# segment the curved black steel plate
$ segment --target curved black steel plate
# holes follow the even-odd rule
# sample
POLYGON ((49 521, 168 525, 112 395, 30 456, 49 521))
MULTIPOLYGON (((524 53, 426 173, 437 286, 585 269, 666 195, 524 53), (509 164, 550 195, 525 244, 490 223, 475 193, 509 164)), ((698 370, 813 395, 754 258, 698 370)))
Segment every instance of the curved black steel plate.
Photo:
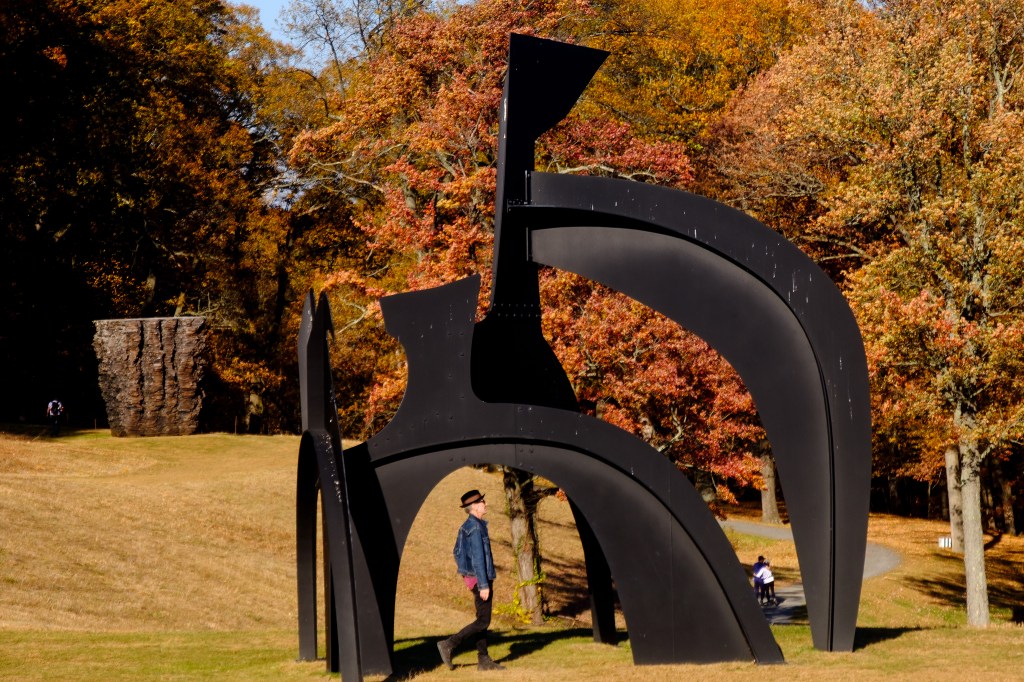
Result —
POLYGON ((663 457, 631 438, 621 438, 605 425, 584 424, 592 419, 563 413, 528 416, 545 424, 544 430, 563 435, 574 421, 582 440, 601 442, 603 454, 566 446, 565 442, 489 437, 489 443, 440 443, 409 456, 384 457, 374 465, 386 497, 388 513, 394 525, 396 548, 400 553, 422 502, 442 477, 466 465, 501 464, 539 474, 561 486, 582 511, 599 540, 610 565, 625 616, 636 663, 712 662, 752 658, 760 663, 782 663, 782 657, 729 544, 694 489, 663 457), (633 472, 622 468, 634 463, 633 472))
MULTIPOLYGON (((565 487, 591 523, 617 580, 637 663, 727 660, 752 656, 760 662, 781 662, 780 654, 729 543, 689 481, 660 454, 630 434, 598 420, 571 411, 528 405, 482 402, 469 390, 473 321, 480 278, 474 277, 447 286, 382 299, 388 330, 404 344, 409 362, 409 385, 397 414, 381 432, 344 456, 368 461, 377 473, 385 504, 352 504, 353 514, 391 519, 397 551, 401 551, 408 529, 426 494, 446 473, 472 462, 506 464, 545 475, 565 487), (647 567, 632 564, 628 555, 643 553, 647 567), (712 646, 702 633, 713 633, 719 643, 712 646), (671 582, 677 578, 692 589, 671 582), (666 582, 680 589, 665 589, 666 582)), ((397 577, 397 566, 380 566, 374 570, 397 577)))
POLYGON ((830 650, 852 650, 866 542, 868 490, 870 483, 870 419, 866 364, 859 332, 845 299, 823 272, 797 248, 747 215, 705 198, 659 187, 611 180, 535 173, 531 178, 531 204, 516 209, 530 226, 531 256, 536 262, 572 271, 614 288, 661 312, 710 343, 736 368, 755 400, 777 460, 797 545, 815 646, 830 650))

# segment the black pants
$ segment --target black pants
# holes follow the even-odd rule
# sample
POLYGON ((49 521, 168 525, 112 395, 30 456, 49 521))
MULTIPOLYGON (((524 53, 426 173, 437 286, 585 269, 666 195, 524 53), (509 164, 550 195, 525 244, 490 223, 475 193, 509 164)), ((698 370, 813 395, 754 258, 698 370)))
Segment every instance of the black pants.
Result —
POLYGON ((481 598, 478 586, 473 588, 476 619, 450 638, 453 651, 466 640, 473 640, 479 655, 486 656, 488 652, 487 635, 492 613, 492 606, 494 595, 494 587, 492 582, 490 596, 486 601, 481 598))

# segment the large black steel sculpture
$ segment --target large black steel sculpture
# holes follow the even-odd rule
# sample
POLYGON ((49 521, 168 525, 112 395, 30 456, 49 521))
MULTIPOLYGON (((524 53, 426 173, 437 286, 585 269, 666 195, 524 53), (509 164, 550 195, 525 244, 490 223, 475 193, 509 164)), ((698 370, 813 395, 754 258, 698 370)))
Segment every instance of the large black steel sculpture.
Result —
POLYGON ((695 489, 664 457, 628 433, 579 413, 573 390, 541 333, 537 270, 540 263, 576 272, 642 301, 708 341, 734 365, 753 396, 776 457, 794 533, 815 647, 828 650, 852 650, 865 551, 870 460, 870 429, 866 364, 859 332, 845 300, 823 272, 794 246, 746 215, 700 196, 627 181, 537 173, 533 168, 535 139, 567 114, 607 54, 600 51, 513 35, 501 115, 493 291, 487 318, 473 323, 480 280, 474 277, 439 288, 382 299, 386 327, 405 347, 409 371, 407 391, 395 418, 368 442, 342 453, 326 343, 332 325, 325 297, 307 300, 299 342, 303 421, 298 471, 297 509, 300 658, 316 658, 316 526, 318 493, 322 502, 328 666, 347 680, 392 672, 395 591, 402 549, 417 511, 438 481, 461 466, 486 463, 510 466, 545 476, 563 488, 570 497, 584 549, 597 640, 613 636, 612 577, 626 620, 636 663, 704 662, 743 659, 772 664, 783 659, 732 549, 695 489))

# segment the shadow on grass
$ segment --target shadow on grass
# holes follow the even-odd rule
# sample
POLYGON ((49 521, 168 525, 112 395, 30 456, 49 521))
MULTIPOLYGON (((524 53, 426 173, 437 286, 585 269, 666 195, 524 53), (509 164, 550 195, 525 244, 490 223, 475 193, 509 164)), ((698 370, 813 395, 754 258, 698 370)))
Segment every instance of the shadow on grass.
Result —
POLYGON ((7 437, 22 438, 33 440, 40 438, 50 438, 49 425, 31 424, 4 423, 0 425, 0 435, 7 437))
MULTIPOLYGON (((563 618, 576 623, 581 622, 586 623, 590 613, 590 598, 587 592, 587 576, 582 554, 568 557, 546 554, 543 559, 545 576, 542 584, 546 603, 546 615, 557 618, 563 618)), ((502 540, 501 544, 512 554, 512 546, 510 540, 502 540)), ((615 600, 616 611, 621 610, 621 606, 616 595, 615 600)))
MULTIPOLYGON (((396 640, 395 671, 385 682, 399 682, 439 668, 443 665, 436 647, 441 638, 396 640)), ((503 664, 526 657, 559 641, 575 639, 591 640, 593 631, 587 627, 564 630, 515 634, 491 633, 490 644, 507 645, 510 654, 497 660, 503 664)), ((923 630, 919 627, 858 627, 855 634, 854 651, 862 650, 877 644, 897 639, 909 633, 923 630)), ((456 669, 475 670, 476 661, 471 653, 468 658, 464 655, 465 662, 455 664, 456 669)), ((620 641, 627 639, 625 633, 620 631, 618 637, 620 641)), ((468 643, 460 651, 465 653, 468 643)))
POLYGON ((857 627, 854 639, 854 651, 861 650, 873 645, 896 639, 908 633, 923 630, 919 627, 890 628, 888 627, 857 627))
MULTIPOLYGON (((393 674, 386 678, 385 682, 398 682, 438 668, 443 665, 438 652, 437 645, 441 638, 397 640, 394 657, 395 667, 393 674)), ((489 641, 492 646, 496 644, 507 645, 510 654, 497 660, 503 664, 529 655, 559 641, 592 637, 592 630, 588 628, 574 628, 574 629, 514 634, 490 633, 489 641)), ((476 669, 476 660, 473 655, 469 663, 456 663, 455 668, 476 669)), ((459 652, 471 650, 471 643, 465 643, 459 652)))
MULTIPOLYGON (((589 618, 591 606, 586 587, 587 583, 585 568, 582 561, 565 561, 555 557, 545 557, 545 569, 546 577, 543 583, 544 594, 550 616, 577 621, 584 617, 589 618)), ((616 594, 615 601, 615 609, 622 610, 616 594)))
MULTIPOLYGON (((1012 612, 1014 618, 1021 615, 1022 601, 1021 595, 1024 591, 1024 579, 1014 561, 989 555, 986 559, 986 570, 989 577, 988 588, 989 603, 991 607, 1006 609, 1012 612), (992 579, 997 575, 1016 575, 1015 581, 1000 582, 992 579)), ((960 555, 947 554, 938 557, 948 569, 940 574, 945 577, 935 578, 909 578, 906 583, 923 594, 937 600, 961 609, 966 608, 966 586, 963 571, 963 559, 960 555)), ((996 545, 1002 537, 998 536, 985 545, 988 550, 996 545)))
POLYGON ((56 435, 52 434, 48 425, 34 424, 0 423, 0 436, 34 441, 38 440, 51 441, 58 441, 64 437, 75 436, 94 432, 94 430, 62 426, 56 435))

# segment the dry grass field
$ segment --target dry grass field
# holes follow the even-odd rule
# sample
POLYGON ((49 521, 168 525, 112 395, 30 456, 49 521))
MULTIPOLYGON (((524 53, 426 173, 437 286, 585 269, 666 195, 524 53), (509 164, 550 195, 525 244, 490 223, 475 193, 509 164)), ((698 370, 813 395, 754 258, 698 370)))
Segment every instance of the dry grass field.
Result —
MULTIPOLYGON (((296 663, 294 535, 294 477, 298 438, 209 435, 174 438, 118 439, 90 430, 53 439, 33 433, 0 434, 0 680, 326 680, 323 662, 296 663)), ((947 532, 942 523, 873 515, 869 539, 898 551, 904 559, 895 570, 864 583, 856 652, 833 655, 813 650, 806 624, 773 627, 787 659, 786 666, 761 668, 745 663, 698 666, 633 667, 628 640, 612 647, 590 641, 580 547, 566 503, 551 498, 542 502, 542 544, 551 614, 546 625, 533 628, 517 622, 512 605, 511 553, 497 474, 464 468, 442 481, 416 519, 405 553, 399 584, 396 633, 400 671, 393 679, 452 680, 478 676, 471 653, 459 654, 455 672, 440 667, 434 643, 469 621, 470 597, 455 577, 450 552, 454 530, 464 517, 456 502, 464 489, 478 486, 495 502, 490 516, 498 573, 496 631, 492 652, 509 670, 483 675, 508 680, 609 680, 744 679, 764 675, 789 679, 927 679, 955 673, 960 679, 1024 680, 1024 626, 1019 624, 1024 597, 1024 538, 989 538, 988 559, 994 626, 981 631, 965 626, 960 559, 937 547, 936 539, 947 532)), ((792 543, 730 534, 740 560, 748 564, 761 552, 771 557, 781 586, 800 580, 792 543)), ((736 508, 731 515, 750 518, 750 510, 736 508)))

